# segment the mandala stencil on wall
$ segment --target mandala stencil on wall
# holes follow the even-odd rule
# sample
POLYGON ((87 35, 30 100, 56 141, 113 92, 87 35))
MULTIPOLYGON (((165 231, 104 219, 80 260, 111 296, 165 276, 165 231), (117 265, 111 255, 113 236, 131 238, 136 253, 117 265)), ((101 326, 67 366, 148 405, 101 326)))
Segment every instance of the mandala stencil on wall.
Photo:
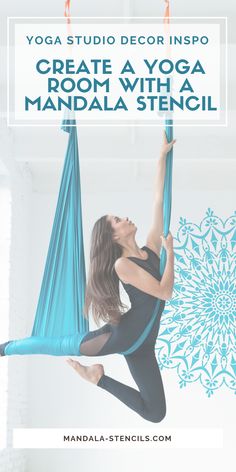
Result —
POLYGON ((179 383, 181 388, 192 382, 200 382, 209 397, 218 389, 224 386, 230 389, 236 393, 236 257, 235 249, 236 243, 236 213, 223 221, 209 208, 199 226, 181 217, 176 238, 174 238, 175 262, 175 279, 174 294, 172 300, 167 302, 162 318, 156 347, 157 357, 160 368, 176 369, 179 377, 179 383))

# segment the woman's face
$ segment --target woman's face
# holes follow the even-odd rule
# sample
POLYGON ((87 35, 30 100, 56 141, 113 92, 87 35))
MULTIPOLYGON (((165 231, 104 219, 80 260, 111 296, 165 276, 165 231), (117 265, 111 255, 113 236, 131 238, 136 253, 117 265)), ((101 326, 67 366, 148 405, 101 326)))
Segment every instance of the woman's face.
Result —
POLYGON ((108 214, 107 218, 110 223, 112 227, 114 232, 114 236, 116 236, 120 238, 125 237, 129 235, 135 231, 137 229, 134 223, 128 219, 128 217, 121 218, 117 216, 109 215, 108 214))

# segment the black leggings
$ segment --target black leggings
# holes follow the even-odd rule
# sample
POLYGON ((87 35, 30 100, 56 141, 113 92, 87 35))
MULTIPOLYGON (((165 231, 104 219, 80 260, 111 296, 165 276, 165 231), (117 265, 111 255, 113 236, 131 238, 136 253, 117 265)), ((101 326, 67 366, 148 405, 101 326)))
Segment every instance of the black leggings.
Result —
POLYGON ((162 380, 160 372, 153 347, 145 345, 132 354, 130 355, 124 356, 134 380, 137 384, 139 391, 118 381, 104 374, 100 379, 97 385, 105 390, 109 392, 146 420, 156 423, 162 421, 166 413, 166 406, 165 397, 162 380))
MULTIPOLYGON (((142 345, 133 354, 125 355, 124 356, 132 376, 137 385, 138 390, 124 384, 104 374, 101 377, 97 385, 112 394, 131 409, 147 420, 156 423, 162 421, 166 413, 166 406, 165 395, 161 376, 155 353, 155 345, 159 330, 160 320, 163 308, 162 306, 151 331, 142 345)), ((81 344, 80 349, 81 353, 87 355, 91 355, 92 346, 97 349, 96 343, 108 334, 107 332, 97 336, 98 332, 106 331, 107 324, 104 327, 89 334, 88 337, 94 336, 90 341, 81 344), (86 344, 88 344, 88 348, 86 351, 86 344)), ((116 340, 113 340, 109 345, 109 338, 102 349, 94 355, 104 356, 111 353, 113 347, 115 352, 119 352, 114 347, 116 340)), ((118 336, 117 342, 121 340, 120 336, 118 336)))

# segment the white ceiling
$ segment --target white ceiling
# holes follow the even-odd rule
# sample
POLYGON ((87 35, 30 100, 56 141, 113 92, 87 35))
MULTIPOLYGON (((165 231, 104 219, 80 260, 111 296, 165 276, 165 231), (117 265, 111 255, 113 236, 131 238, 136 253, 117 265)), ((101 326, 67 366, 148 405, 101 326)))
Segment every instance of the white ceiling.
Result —
MULTIPOLYGON (((162 16, 165 4, 163 0, 88 0, 71 0, 71 14, 74 16, 125 16, 162 16)), ((191 1, 181 0, 171 0, 171 16, 227 16, 232 19, 235 18, 235 0, 230 0, 221 1, 203 0, 191 1)), ((2 2, 1 9, 1 16, 63 16, 64 6, 64 0, 42 0, 39 2, 24 0, 19 1, 14 0, 6 2, 2 2)))

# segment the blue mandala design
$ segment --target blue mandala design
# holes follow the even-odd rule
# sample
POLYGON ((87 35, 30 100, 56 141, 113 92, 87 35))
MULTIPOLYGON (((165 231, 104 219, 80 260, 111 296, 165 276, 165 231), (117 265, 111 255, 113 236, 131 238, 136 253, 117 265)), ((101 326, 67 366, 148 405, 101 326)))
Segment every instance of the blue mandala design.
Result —
POLYGON ((236 256, 235 250, 236 242, 236 212, 224 221, 209 208, 199 226, 181 217, 177 234, 174 240, 175 262, 175 282, 173 298, 167 302, 162 318, 156 348, 158 362, 161 369, 176 369, 180 380, 179 384, 181 388, 192 382, 200 382, 209 397, 218 389, 225 386, 236 393, 236 266, 235 262, 236 256))

